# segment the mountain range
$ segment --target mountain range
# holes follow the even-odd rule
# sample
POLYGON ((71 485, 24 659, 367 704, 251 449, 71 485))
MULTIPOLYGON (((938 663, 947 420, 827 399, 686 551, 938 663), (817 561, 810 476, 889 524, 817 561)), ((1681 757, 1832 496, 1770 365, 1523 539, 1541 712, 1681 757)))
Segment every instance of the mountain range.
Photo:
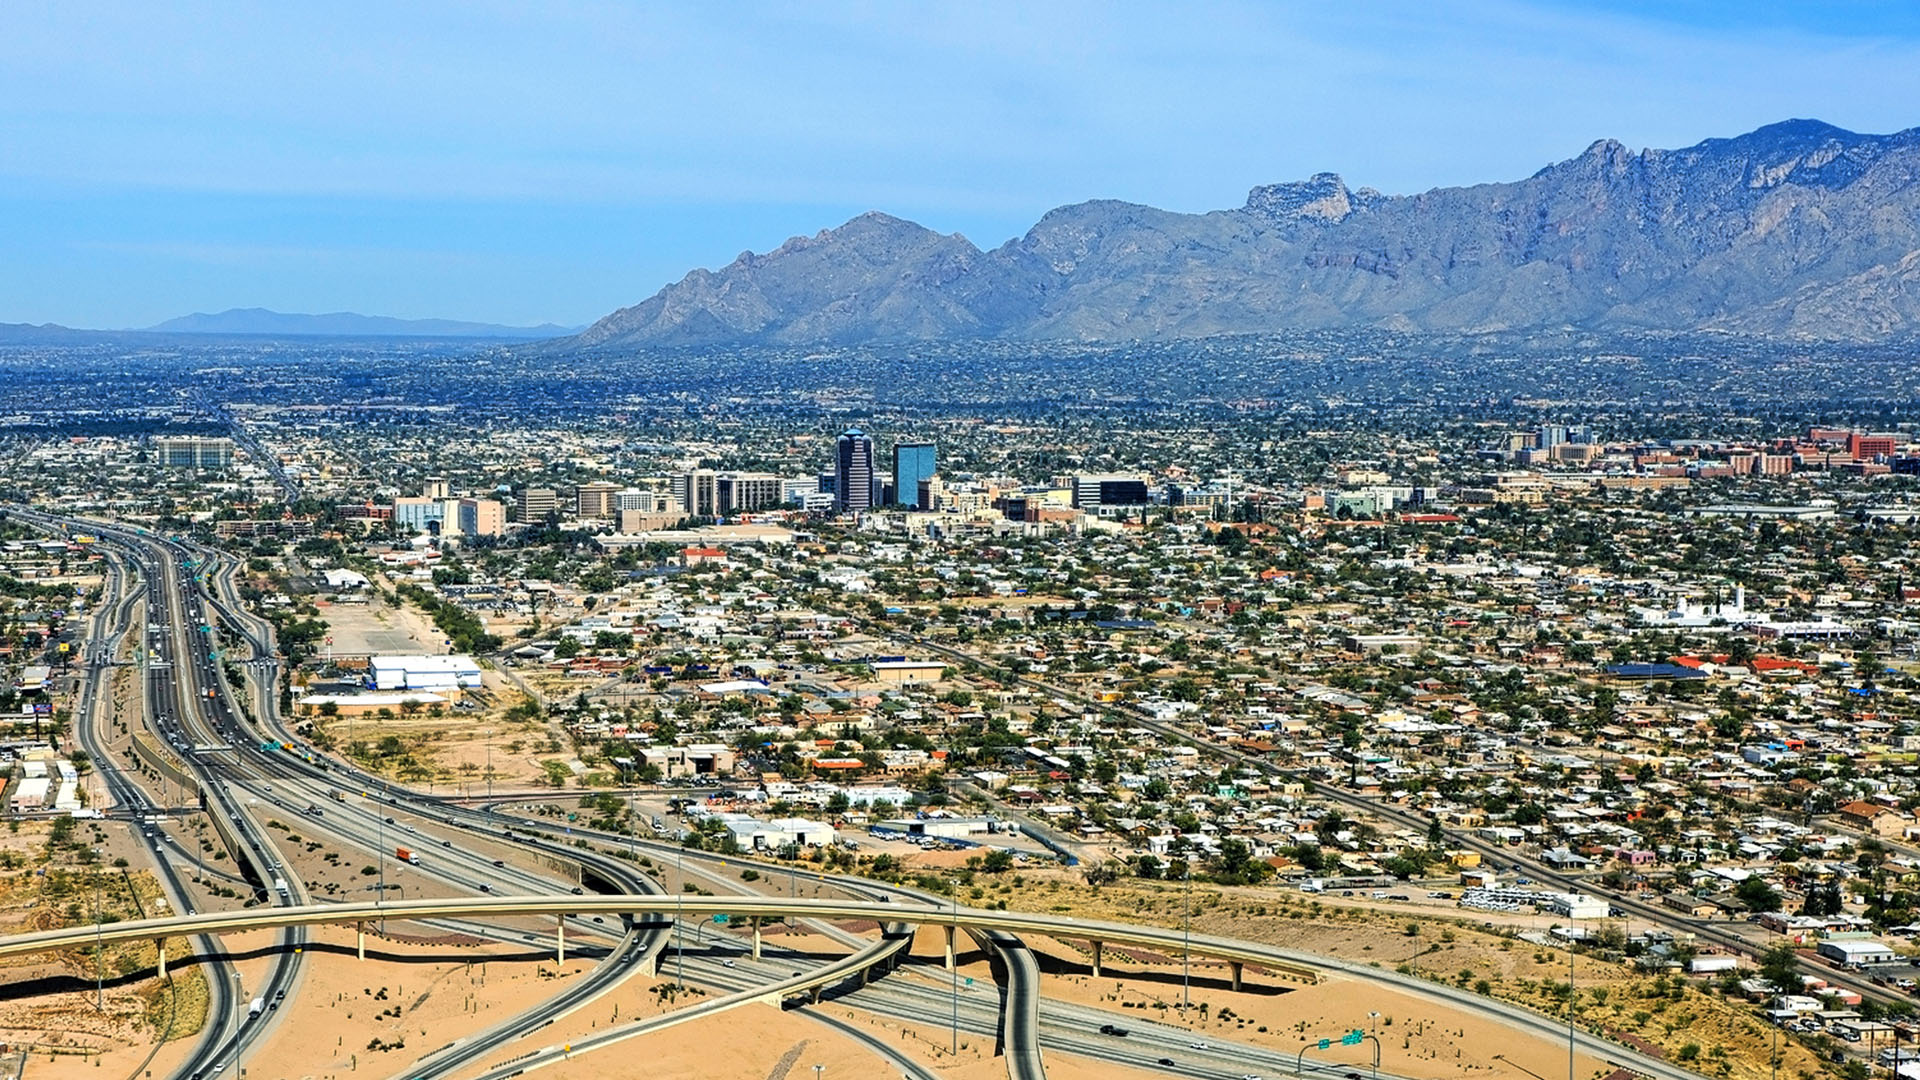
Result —
POLYGON ((145 332, 171 334, 281 336, 540 339, 569 335, 578 329, 551 324, 523 327, 440 319, 407 319, 342 312, 319 314, 281 313, 262 308, 236 308, 214 314, 196 313, 171 319, 147 328, 145 332))
POLYGON ((756 344, 854 344, 961 338, 1111 342, 1315 328, 1373 327, 1410 331, 1476 332, 1562 327, 1721 332, 1788 338, 1869 341, 1920 335, 1920 127, 1889 135, 1857 134, 1816 120, 1792 120, 1682 149, 1633 151, 1610 139, 1521 180, 1393 196, 1349 186, 1335 173, 1253 189, 1242 207, 1195 214, 1100 199, 1054 209, 1022 236, 990 250, 877 211, 714 270, 701 270, 547 348, 563 349, 756 344))

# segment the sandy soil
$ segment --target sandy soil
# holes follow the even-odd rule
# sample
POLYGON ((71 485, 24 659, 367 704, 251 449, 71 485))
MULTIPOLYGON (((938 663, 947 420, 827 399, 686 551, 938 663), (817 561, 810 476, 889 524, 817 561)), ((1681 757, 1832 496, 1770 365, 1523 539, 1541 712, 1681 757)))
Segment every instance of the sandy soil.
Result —
MULTIPOLYGON (((540 1075, 558 1080, 667 1080, 672 1077, 706 1080, 807 1080, 856 1077, 892 1077, 900 1074, 892 1063, 850 1037, 798 1014, 763 1005, 753 1005, 677 1027, 656 1038, 644 1037, 543 1070, 540 1075)), ((998 1073, 980 1072, 980 1080, 992 1075, 1004 1077, 1004 1067, 989 1063, 998 1073)))
MULTIPOLYGON (((594 961, 572 959, 557 969, 550 954, 502 945, 453 945, 367 937, 368 960, 359 962, 354 953, 355 935, 350 927, 317 927, 300 982, 273 1017, 273 1029, 247 1063, 249 1080, 309 1080, 355 1072, 381 1077, 402 1071, 425 1054, 457 1038, 483 1030, 539 1003, 591 968, 594 961)), ((241 963, 244 985, 251 986, 266 972, 266 957, 241 963)), ((424 935, 433 931, 395 924, 396 936, 413 929, 424 935)), ((239 952, 243 939, 235 936, 229 945, 239 952)))
MULTIPOLYGON (((1449 982, 1553 1015, 1563 1015, 1547 988, 1567 980, 1567 953, 1485 930, 1475 912, 1449 920, 1370 911, 1267 889, 1195 890, 1193 930, 1273 944, 1449 982)), ((1755 1079, 1767 1075, 1771 1033, 1749 1007, 1703 992, 1703 984, 1651 978, 1617 963, 1582 954, 1576 961, 1575 980, 1581 995, 1579 1017, 1586 1025, 1646 1041, 1643 1047, 1672 1056, 1689 1043, 1697 1044, 1705 1063, 1719 1050, 1727 1055, 1730 1075, 1755 1079)), ((1169 926, 1181 925, 1182 894, 1177 885, 1135 882, 1093 890, 1062 872, 1026 875, 1026 888, 1015 887, 1011 880, 988 882, 988 898, 1002 897, 1015 907, 1169 926)), ((1782 1068, 1818 1073, 1821 1067, 1808 1050, 1782 1042, 1782 1068)), ((1063 956, 1072 957, 1080 943, 1070 941, 1063 956)))
MULTIPOLYGON (((414 653, 440 654, 445 652, 444 638, 422 614, 408 606, 390 607, 376 598, 363 605, 317 602, 322 617, 328 624, 333 641, 332 652, 343 655, 414 653)), ((391 582, 382 582, 389 588, 393 587, 391 582)))
MULTIPOLYGON (((1257 974, 1245 979, 1242 992, 1231 991, 1225 964, 1195 963, 1191 969, 1191 1010, 1180 1010, 1181 984, 1178 958, 1150 965, 1109 959, 1099 980, 1083 973, 1085 960, 1078 951, 1041 937, 1030 943, 1041 959, 1047 997, 1189 1028, 1197 1039, 1240 1042, 1292 1054, 1314 1039, 1337 1036, 1356 1027, 1370 1030, 1380 1041, 1382 1069, 1398 1075, 1447 1080, 1470 1073, 1525 1080, 1529 1074, 1562 1075, 1566 1063, 1565 1046, 1540 1039, 1485 1017, 1441 1006, 1410 994, 1352 979, 1329 979, 1312 988, 1261 982, 1257 974)), ((1337 1043, 1327 1051, 1308 1050, 1314 1060, 1372 1066, 1372 1044, 1344 1048, 1337 1043)), ((1582 1054, 1577 1060, 1577 1075, 1610 1072, 1600 1060, 1582 1054)))

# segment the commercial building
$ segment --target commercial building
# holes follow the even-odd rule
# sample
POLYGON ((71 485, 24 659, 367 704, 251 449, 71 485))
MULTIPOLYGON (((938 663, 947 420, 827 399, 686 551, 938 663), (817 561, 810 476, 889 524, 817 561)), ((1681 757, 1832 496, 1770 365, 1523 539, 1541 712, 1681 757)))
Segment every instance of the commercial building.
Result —
POLYGON ((470 655, 398 655, 372 657, 369 661, 369 683, 376 691, 413 690, 440 691, 479 688, 482 684, 481 668, 470 655))
POLYGON ((872 440, 862 431, 856 428, 849 428, 839 436, 836 447, 835 494, 835 509, 842 513, 865 511, 873 507, 874 463, 872 440))
POLYGON ((1816 951, 1820 956, 1843 964, 1856 965, 1893 962, 1897 957, 1895 951, 1883 942, 1870 939, 1839 939, 1819 941, 1816 946, 1816 951))
POLYGON ((736 755, 732 749, 722 744, 694 744, 685 746, 654 746, 635 749, 643 765, 650 765, 660 769, 663 776, 670 777, 693 775, 731 774, 735 769, 736 755))
POLYGON ((461 535, 469 537, 487 537, 504 535, 506 522, 505 505, 495 500, 477 499, 460 499, 458 503, 458 529, 461 535))
POLYGON ((717 474, 713 470, 697 469, 672 477, 672 494, 687 515, 695 517, 718 517, 722 512, 719 494, 719 483, 717 474))
POLYGON ((523 523, 534 523, 543 521, 559 511, 559 497, 556 489, 549 487, 528 487, 521 490, 516 497, 516 519, 523 523))
POLYGON ((616 497, 621 490, 620 485, 605 481, 593 481, 575 486, 575 515, 581 519, 612 519, 616 510, 616 497))
POLYGON ((939 661, 918 661, 901 659, 872 661, 869 665, 874 681, 886 685, 897 686, 938 683, 944 676, 947 665, 939 661))
POLYGON ((717 501, 726 513, 747 512, 779 507, 785 503, 785 481, 777 475, 762 473, 721 474, 717 481, 717 501))
POLYGON ((159 464, 171 468, 210 469, 225 469, 231 467, 234 445, 232 439, 221 437, 174 437, 156 437, 153 442, 156 458, 159 464))
POLYGON ((937 470, 935 444, 928 442, 901 442, 894 445, 892 467, 894 501, 924 510, 933 508, 920 500, 922 484, 934 476, 937 470))
POLYGON ((614 503, 616 513, 631 511, 646 514, 679 514, 684 506, 670 491, 639 488, 626 488, 615 494, 614 503))
POLYGON ((402 691, 402 692, 355 694, 322 694, 305 696, 295 701, 298 715, 307 716, 326 713, 331 706, 331 715, 346 718, 375 716, 384 710, 390 713, 400 713, 410 707, 426 710, 445 709, 449 703, 448 695, 423 691, 402 691))
POLYGON ((1895 454, 1898 446, 1898 438, 1890 435, 1869 435, 1853 432, 1849 437, 1849 451, 1855 460, 1872 460, 1878 458, 1890 458, 1895 454))
POLYGON ((1149 491, 1145 479, 1136 475, 1115 474, 1077 475, 1073 480, 1072 506, 1084 510, 1107 506, 1141 506, 1149 503, 1149 491))
POLYGON ((430 533, 437 534, 444 531, 446 514, 444 500, 424 496, 395 498, 393 505, 392 520, 397 529, 409 534, 430 533))
POLYGON ((44 776, 23 778, 17 784, 9 800, 9 809, 14 813, 34 813, 45 809, 51 785, 50 779, 44 776))

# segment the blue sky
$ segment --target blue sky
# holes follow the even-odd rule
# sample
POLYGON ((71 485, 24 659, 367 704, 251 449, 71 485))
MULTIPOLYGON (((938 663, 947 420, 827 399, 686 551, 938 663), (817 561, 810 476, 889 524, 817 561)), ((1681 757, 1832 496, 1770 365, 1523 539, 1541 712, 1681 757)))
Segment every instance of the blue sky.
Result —
POLYGON ((877 207, 991 247, 1017 235, 1053 205, 1108 196, 1190 211, 1239 205, 1249 187, 1327 170, 1391 193, 1523 176, 1609 136, 1633 146, 1680 146, 1799 115, 1869 132, 1920 126, 1920 4, 1688 0, 1293 3, 747 3, 660 5, 582 1, 258 4, 0 4, 0 320, 119 328, 227 306, 577 324, 643 298, 695 266, 716 266, 877 207))

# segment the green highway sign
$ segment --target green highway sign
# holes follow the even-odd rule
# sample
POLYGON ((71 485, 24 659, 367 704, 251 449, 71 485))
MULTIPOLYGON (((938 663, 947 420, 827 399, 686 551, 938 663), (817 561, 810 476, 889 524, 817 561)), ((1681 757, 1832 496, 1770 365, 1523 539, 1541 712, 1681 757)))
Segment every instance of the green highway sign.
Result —
POLYGON ((1323 1038, 1318 1041, 1318 1049, 1325 1050, 1331 1047, 1331 1040, 1329 1039, 1323 1038))

